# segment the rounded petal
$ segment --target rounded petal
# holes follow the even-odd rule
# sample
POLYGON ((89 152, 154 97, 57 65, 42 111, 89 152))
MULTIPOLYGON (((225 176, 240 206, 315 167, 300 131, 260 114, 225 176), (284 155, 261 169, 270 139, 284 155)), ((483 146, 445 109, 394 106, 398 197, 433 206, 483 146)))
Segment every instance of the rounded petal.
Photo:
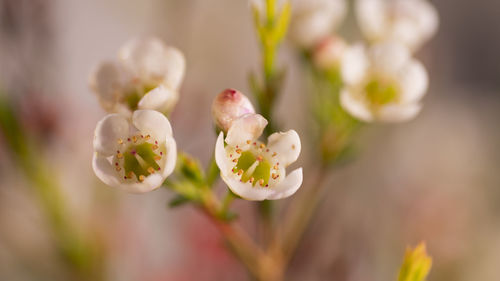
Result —
POLYGON ((407 47, 395 41, 387 41, 374 45, 370 50, 370 56, 372 64, 374 71, 380 74, 391 77, 397 75, 401 68, 405 66, 411 57, 411 53, 407 47))
POLYGON ((248 140, 254 140, 258 138, 262 133, 268 122, 265 118, 258 114, 246 114, 241 117, 233 121, 231 126, 227 133, 226 142, 230 145, 234 146, 245 143, 248 140))
POLYGON ((401 98, 400 102, 404 104, 416 102, 420 100, 425 94, 428 88, 428 77, 427 72, 425 68, 420 62, 415 60, 412 60, 402 68, 398 78, 399 83, 401 90, 401 98))
POLYGON ((341 69, 342 77, 345 83, 350 85, 360 83, 365 77, 367 72, 368 64, 368 59, 365 48, 362 44, 357 44, 347 48, 344 53, 341 60, 341 69))
POLYGON ((159 111, 163 113, 167 113, 170 112, 177 102, 178 98, 178 93, 175 91, 162 85, 161 85, 156 88, 150 91, 144 95, 138 104, 138 109, 149 109, 159 111))
POLYGON ((277 153, 276 157, 277 157, 280 164, 286 167, 297 160, 301 150, 301 144, 299 136, 295 130, 288 130, 290 131, 284 132, 275 133, 269 136, 268 141, 268 148, 272 151, 277 153))
POLYGON ((164 60, 164 64, 166 68, 166 73, 164 77, 164 84, 169 87, 177 91, 180 87, 180 86, 185 74, 186 62, 183 53, 179 50, 173 47, 168 47, 165 51, 164 60))
POLYGON ((118 145, 118 139, 127 139, 130 129, 128 120, 124 116, 117 114, 109 114, 99 121, 96 126, 93 144, 94 150, 98 152, 104 156, 109 156, 114 154, 118 145))
POLYGON ((362 100, 355 97, 350 90, 344 89, 340 95, 340 102, 344 110, 345 110, 353 116, 365 122, 369 122, 373 121, 373 115, 368 107, 362 100))
POLYGON ((161 186, 164 180, 164 178, 159 174, 154 174, 147 176, 143 182, 137 183, 132 183, 122 182, 118 177, 118 175, 111 164, 107 158, 100 155, 96 152, 93 158, 93 169, 97 177, 106 184, 112 187, 124 189, 126 191, 134 193, 142 193, 151 191, 161 186))
POLYGON ((89 80, 90 85, 93 90, 97 95, 101 104, 105 110, 110 111, 122 93, 122 87, 123 79, 121 71, 118 65, 112 62, 104 62, 98 66, 92 73, 89 80))
POLYGON ((159 140, 165 140, 167 137, 172 135, 172 129, 170 123, 166 117, 161 113, 157 111, 151 110, 138 110, 134 112, 132 118, 132 122, 137 129, 145 134, 150 134, 154 139, 159 140))
POLYGON ((284 198, 288 197, 292 195, 299 189, 302 184, 303 178, 303 173, 302 168, 298 168, 288 175, 276 186, 271 189, 274 192, 265 199, 271 200, 275 200, 284 198))
POLYGON ((437 30, 439 22, 438 14, 434 6, 427 1, 421 0, 409 0, 405 1, 397 1, 395 5, 395 12, 396 18, 394 22, 393 31, 394 36, 413 50, 418 49, 422 44, 433 36, 437 30))
POLYGON ((226 184, 232 192, 245 199, 251 201, 259 201, 266 200, 272 192, 271 188, 254 187, 251 183, 247 182, 247 183, 240 182, 240 180, 231 176, 221 172, 221 177, 226 184))
POLYGON ((316 66, 321 69, 330 69, 339 65, 342 57, 347 47, 346 42, 342 38, 335 36, 330 36, 325 39, 315 48, 314 53, 313 59, 316 66))
POLYGON ((165 142, 166 150, 166 156, 164 160, 162 159, 164 161, 163 170, 161 173, 161 175, 164 179, 170 175, 174 170, 176 165, 177 155, 177 149, 175 140, 171 137, 167 135, 166 144, 165 142))
POLYGON ((382 107, 377 111, 376 118, 378 121, 387 122, 402 122, 410 120, 414 118, 420 112, 421 108, 420 104, 415 103, 413 104, 400 104, 390 105, 382 107))
POLYGON ((216 142, 215 153, 215 158, 217 166, 218 166, 221 173, 230 170, 231 165, 229 165, 224 145, 224 136, 223 132, 220 132, 216 142))
POLYGON ((374 41, 382 38, 387 31, 387 24, 388 26, 387 17, 388 12, 387 9, 387 2, 383 0, 357 0, 355 5, 357 19, 359 26, 364 35, 370 40, 374 41))

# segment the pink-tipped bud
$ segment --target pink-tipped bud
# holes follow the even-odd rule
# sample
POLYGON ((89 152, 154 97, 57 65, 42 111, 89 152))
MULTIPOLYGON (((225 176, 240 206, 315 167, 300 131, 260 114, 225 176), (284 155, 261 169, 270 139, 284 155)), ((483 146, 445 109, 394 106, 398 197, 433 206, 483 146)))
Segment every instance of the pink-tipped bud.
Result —
POLYGON ((256 113, 253 106, 247 97, 240 92, 234 89, 227 89, 217 95, 212 105, 212 113, 214 120, 215 124, 222 130, 227 133, 233 121, 246 114, 251 113, 256 113))
POLYGON ((347 45, 343 39, 339 37, 335 36, 329 36, 324 39, 315 47, 313 57, 314 62, 316 66, 320 69, 326 70, 334 68, 339 66, 342 57, 347 47, 347 45))

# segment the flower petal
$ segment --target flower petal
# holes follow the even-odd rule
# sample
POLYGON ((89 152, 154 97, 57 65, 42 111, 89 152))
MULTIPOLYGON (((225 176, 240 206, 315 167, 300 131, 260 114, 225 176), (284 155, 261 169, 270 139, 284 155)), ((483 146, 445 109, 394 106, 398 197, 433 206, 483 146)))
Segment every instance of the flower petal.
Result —
POLYGON ((269 136, 268 141, 268 148, 272 151, 277 153, 276 157, 278 158, 279 163, 285 167, 296 161, 300 153, 301 149, 301 144, 299 136, 295 130, 288 130, 290 131, 284 132, 275 133, 269 136))
POLYGON ((248 140, 254 140, 258 138, 262 133, 268 122, 265 118, 258 114, 253 114, 249 113, 251 114, 246 114, 239 118, 233 121, 231 126, 228 131, 226 139, 226 142, 230 145, 234 146, 245 143, 248 140))
POLYGON ((428 86, 428 76, 425 67, 418 61, 412 59, 409 63, 404 66, 398 76, 399 76, 398 80, 401 88, 401 103, 411 103, 419 101, 425 94, 427 90, 428 86))
POLYGON ((172 129, 170 123, 166 117, 161 113, 157 111, 151 110, 138 110, 133 113, 132 120, 133 124, 137 129, 145 134, 149 134, 155 139, 161 141, 165 140, 167 136, 172 136, 172 129))
POLYGON ((395 41, 387 41, 374 45, 370 50, 370 57, 372 61, 372 67, 376 72, 385 76, 394 77, 392 76, 397 75, 400 70, 410 59, 411 54, 408 48, 401 44, 395 41))
POLYGON ((376 114, 376 119, 380 121, 389 122, 402 122, 407 121, 412 119, 419 113, 421 109, 421 105, 416 103, 411 104, 404 104, 406 105, 398 104, 385 106, 379 109, 376 114))
POLYGON ((340 102, 344 110, 345 110, 353 116, 363 121, 368 122, 373 121, 373 115, 366 104, 360 99, 355 98, 353 94, 350 90, 345 89, 341 91, 340 98, 340 102))
POLYGON ((240 180, 227 174, 221 172, 221 177, 226 184, 232 192, 241 197, 247 200, 254 201, 261 201, 267 199, 270 194, 272 194, 272 188, 265 188, 256 186, 255 188, 252 184, 248 182, 246 183, 240 182, 240 180))
POLYGON ((357 0, 355 8, 356 8, 356 14, 358 23, 362 32, 368 39, 373 41, 381 38, 387 30, 387 3, 382 0, 357 0))
POLYGON ((178 94, 177 92, 166 87, 161 85, 145 94, 139 102, 137 107, 140 109, 149 109, 159 111, 163 113, 168 113, 173 107, 176 103, 178 99, 178 94))
POLYGON ((165 142, 166 150, 166 156, 164 160, 161 161, 165 161, 162 166, 163 166, 163 170, 161 173, 161 175, 164 179, 170 175, 174 170, 176 165, 177 155, 177 149, 175 140, 171 136, 167 136, 166 143, 165 142))
POLYGON ((351 46, 346 49, 343 56, 341 60, 341 70, 343 79, 346 84, 356 84, 361 82, 365 78, 368 66, 368 60, 364 46, 360 44, 355 45, 351 46))
POLYGON ((166 74, 164 80, 164 84, 172 89, 176 91, 180 88, 180 86, 185 74, 186 62, 183 53, 177 49, 173 47, 167 47, 165 51, 164 58, 164 64, 167 69, 166 74))
POLYGON ((101 104, 105 110, 110 111, 113 107, 116 101, 122 93, 122 87, 123 79, 121 71, 118 65, 112 62, 104 62, 97 67, 92 73, 89 80, 90 85, 93 90, 97 95, 101 104))
POLYGON ((219 168, 221 172, 221 173, 229 171, 231 168, 225 149, 224 144, 224 133, 220 132, 216 142, 215 153, 215 157, 216 163, 219 168))
POLYGON ((284 198, 288 197, 292 195, 299 189, 302 184, 303 178, 303 173, 302 168, 298 168, 288 175, 276 186, 271 189, 274 192, 265 199, 271 200, 275 200, 284 198))
POLYGON ((121 115, 117 114, 109 114, 99 121, 96 126, 94 139, 93 144, 94 150, 98 152, 104 156, 109 156, 114 154, 118 145, 118 139, 127 139, 129 132, 129 124, 125 117, 121 115))

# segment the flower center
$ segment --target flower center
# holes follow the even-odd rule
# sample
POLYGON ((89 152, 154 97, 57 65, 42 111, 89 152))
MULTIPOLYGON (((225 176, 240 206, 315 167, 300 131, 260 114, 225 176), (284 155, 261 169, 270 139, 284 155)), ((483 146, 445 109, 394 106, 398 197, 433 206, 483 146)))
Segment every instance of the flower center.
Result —
POLYGON ((373 79, 365 85, 365 89, 367 97, 370 102, 375 105, 385 105, 392 102, 397 101, 399 94, 399 90, 396 84, 385 81, 381 81, 381 79, 373 79))
POLYGON ((145 94, 154 89, 158 86, 156 85, 145 85, 138 82, 134 81, 134 90, 131 91, 126 94, 124 98, 125 103, 126 103, 131 110, 135 110, 138 109, 138 104, 139 102, 145 94))
POLYGON ((250 182, 254 187, 257 183, 262 187, 267 187, 275 181, 278 181, 280 174, 279 161, 278 163, 275 157, 278 154, 267 149, 263 143, 247 141, 247 144, 250 145, 249 149, 243 151, 239 146, 228 154, 232 162, 236 163, 232 170, 234 174, 240 177, 240 181, 245 183, 250 182))
POLYGON ((117 141, 121 149, 116 151, 113 161, 116 171, 126 180, 134 180, 141 182, 149 175, 161 170, 160 166, 158 163, 166 152, 163 144, 161 148, 156 140, 152 139, 149 135, 133 135, 125 140, 119 139, 117 141))

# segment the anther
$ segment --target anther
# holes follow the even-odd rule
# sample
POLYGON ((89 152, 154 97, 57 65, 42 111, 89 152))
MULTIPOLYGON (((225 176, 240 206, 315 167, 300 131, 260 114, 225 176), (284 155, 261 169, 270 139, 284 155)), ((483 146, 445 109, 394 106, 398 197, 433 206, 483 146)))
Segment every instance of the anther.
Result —
POLYGON ((132 138, 134 143, 138 142, 137 141, 137 136, 133 136, 132 138))
POLYGON ((252 142, 249 140, 247 140, 246 143, 249 144, 252 142))
POLYGON ((121 167, 116 167, 116 171, 118 172, 121 171, 121 167))
POLYGON ((261 149, 265 148, 265 144, 261 143, 260 146, 261 149))
POLYGON ((238 159, 236 158, 232 160, 232 162, 237 163, 238 161, 238 159))
POLYGON ((240 177, 243 173, 243 170, 241 169, 239 171, 238 169, 238 174, 240 177))
POLYGON ((154 150, 158 149, 158 145, 153 145, 152 148, 154 150))
POLYGON ((253 183, 255 179, 253 178, 255 177, 251 177, 249 180, 250 183, 253 183))
POLYGON ((155 157, 154 155, 154 160, 158 161, 161 160, 162 157, 157 155, 155 157))
POLYGON ((272 157, 275 157, 277 154, 277 152, 274 152, 272 155, 272 157))
POLYGON ((123 144, 123 140, 122 139, 118 139, 117 143, 118 141, 118 144, 122 145, 120 144, 123 144))
POLYGON ((259 185, 263 187, 264 185, 264 180, 262 179, 259 180, 259 185))
POLYGON ((278 170, 279 169, 277 165, 273 166, 274 171, 275 170, 278 170))
POLYGON ((139 181, 142 182, 145 180, 145 176, 144 175, 140 175, 139 177, 139 181))
POLYGON ((236 153, 241 154, 242 150, 240 149, 236 149, 236 153))
POLYGON ((128 139, 126 140, 130 142, 132 140, 130 138, 126 138, 128 139))
POLYGON ((153 167, 150 167, 146 170, 151 174, 153 174, 155 171, 153 167))
POLYGON ((117 158, 119 159, 123 158, 123 154, 121 153, 117 153, 117 158))
POLYGON ((256 160, 260 162, 264 161, 263 160, 263 157, 260 155, 256 157, 256 160))
POLYGON ((266 152, 269 152, 269 149, 266 149, 266 152))
POLYGON ((151 137, 150 136, 149 134, 145 136, 146 141, 147 140, 151 137))

